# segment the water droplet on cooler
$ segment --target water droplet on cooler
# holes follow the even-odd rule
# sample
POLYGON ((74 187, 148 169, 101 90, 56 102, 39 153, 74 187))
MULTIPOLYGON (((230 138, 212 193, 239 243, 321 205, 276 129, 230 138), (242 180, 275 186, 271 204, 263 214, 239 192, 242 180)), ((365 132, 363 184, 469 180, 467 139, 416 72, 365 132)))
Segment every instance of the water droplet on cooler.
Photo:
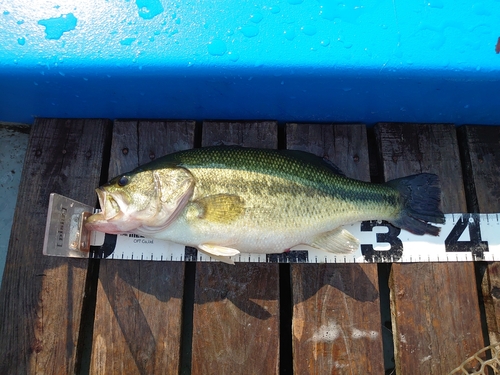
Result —
POLYGON ((239 57, 239 54, 231 51, 229 52, 228 53, 228 58, 233 62, 234 62, 238 61, 239 57))
POLYGON ((208 45, 208 51, 211 55, 216 56, 223 56, 226 51, 226 45, 222 40, 218 39, 213 39, 208 45))
POLYGON ((244 33, 242 34, 249 38, 255 37, 259 33, 259 29, 255 26, 252 25, 248 25, 241 28, 241 32, 244 33))
POLYGON ((301 28, 301 30, 305 35, 312 36, 316 34, 317 32, 317 28, 312 25, 306 25, 301 28))
POLYGON ((287 40, 292 41, 295 37, 296 35, 294 29, 289 29, 284 31, 284 35, 287 40))
POLYGON ((262 13, 258 12, 254 12, 250 17, 250 21, 254 23, 258 23, 262 21, 263 17, 262 13))

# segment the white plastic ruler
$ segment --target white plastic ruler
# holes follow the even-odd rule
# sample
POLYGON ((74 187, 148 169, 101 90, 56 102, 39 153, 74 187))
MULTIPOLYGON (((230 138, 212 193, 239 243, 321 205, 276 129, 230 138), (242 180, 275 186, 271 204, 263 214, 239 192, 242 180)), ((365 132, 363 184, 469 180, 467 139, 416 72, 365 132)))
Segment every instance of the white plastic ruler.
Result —
MULTIPOLYGON (((488 261, 500 260, 500 214, 457 213, 459 214, 446 214, 446 224, 440 225, 441 231, 439 236, 418 236, 382 221, 367 221, 343 226, 360 241, 360 247, 354 252, 347 255, 329 253, 300 245, 285 254, 254 254, 242 253, 232 258, 236 262, 303 263, 348 263, 431 262, 488 261)), ((86 231, 83 225, 85 218, 94 212, 94 208, 54 193, 50 197, 43 251, 45 255, 54 256, 88 258, 163 261, 216 261, 195 249, 171 242, 148 238, 132 234, 114 235, 86 231)))

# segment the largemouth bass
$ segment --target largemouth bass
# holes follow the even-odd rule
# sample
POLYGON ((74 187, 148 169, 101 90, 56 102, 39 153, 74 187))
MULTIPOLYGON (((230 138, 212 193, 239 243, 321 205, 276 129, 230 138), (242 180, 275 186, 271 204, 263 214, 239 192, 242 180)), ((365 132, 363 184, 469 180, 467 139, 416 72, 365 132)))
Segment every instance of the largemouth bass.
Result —
POLYGON ((331 163, 320 157, 301 151, 257 149, 229 146, 218 146, 183 151, 167 155, 114 178, 96 190, 102 211, 89 217, 86 225, 89 229, 110 233, 132 233, 170 241, 194 247, 216 259, 232 263, 230 258, 241 252, 264 253, 280 253, 299 245, 307 246, 335 253, 347 253, 358 249, 358 239, 339 226, 365 220, 386 220, 396 226, 420 235, 425 234, 438 235, 439 228, 429 223, 444 223, 444 216, 439 207, 441 194, 437 175, 431 174, 419 174, 390 181, 384 184, 374 184, 347 178, 331 163))

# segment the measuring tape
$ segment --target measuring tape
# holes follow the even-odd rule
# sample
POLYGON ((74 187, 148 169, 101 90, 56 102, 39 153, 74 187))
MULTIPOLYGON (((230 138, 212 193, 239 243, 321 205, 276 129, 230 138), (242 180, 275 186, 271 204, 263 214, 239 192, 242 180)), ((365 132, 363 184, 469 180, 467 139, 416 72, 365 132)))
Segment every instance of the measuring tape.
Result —
MULTIPOLYGON (((487 261, 500 260, 500 219, 498 214, 458 213, 460 214, 446 214, 446 224, 440 225, 441 231, 439 236, 418 236, 395 227, 384 221, 366 221, 342 226, 359 240, 360 245, 356 251, 347 255, 330 253, 301 245, 281 254, 258 254, 242 253, 231 258, 236 262, 281 263, 385 263, 487 261)), ((86 218, 95 212, 94 208, 53 192, 50 196, 43 250, 44 255, 85 258, 163 261, 217 261, 193 248, 166 241, 129 234, 112 235, 99 232, 87 232, 83 224, 86 218)))

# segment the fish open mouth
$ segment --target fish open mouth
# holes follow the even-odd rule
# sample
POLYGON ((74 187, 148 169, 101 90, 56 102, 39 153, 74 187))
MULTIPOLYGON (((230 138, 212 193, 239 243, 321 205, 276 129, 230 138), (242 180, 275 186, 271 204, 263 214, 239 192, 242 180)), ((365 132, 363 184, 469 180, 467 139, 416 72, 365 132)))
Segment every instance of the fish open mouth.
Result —
POLYGON ((100 188, 97 188, 96 191, 100 205, 101 209, 101 213, 105 220, 110 220, 117 216, 120 212, 120 208, 118 204, 114 198, 108 193, 104 190, 100 188))

